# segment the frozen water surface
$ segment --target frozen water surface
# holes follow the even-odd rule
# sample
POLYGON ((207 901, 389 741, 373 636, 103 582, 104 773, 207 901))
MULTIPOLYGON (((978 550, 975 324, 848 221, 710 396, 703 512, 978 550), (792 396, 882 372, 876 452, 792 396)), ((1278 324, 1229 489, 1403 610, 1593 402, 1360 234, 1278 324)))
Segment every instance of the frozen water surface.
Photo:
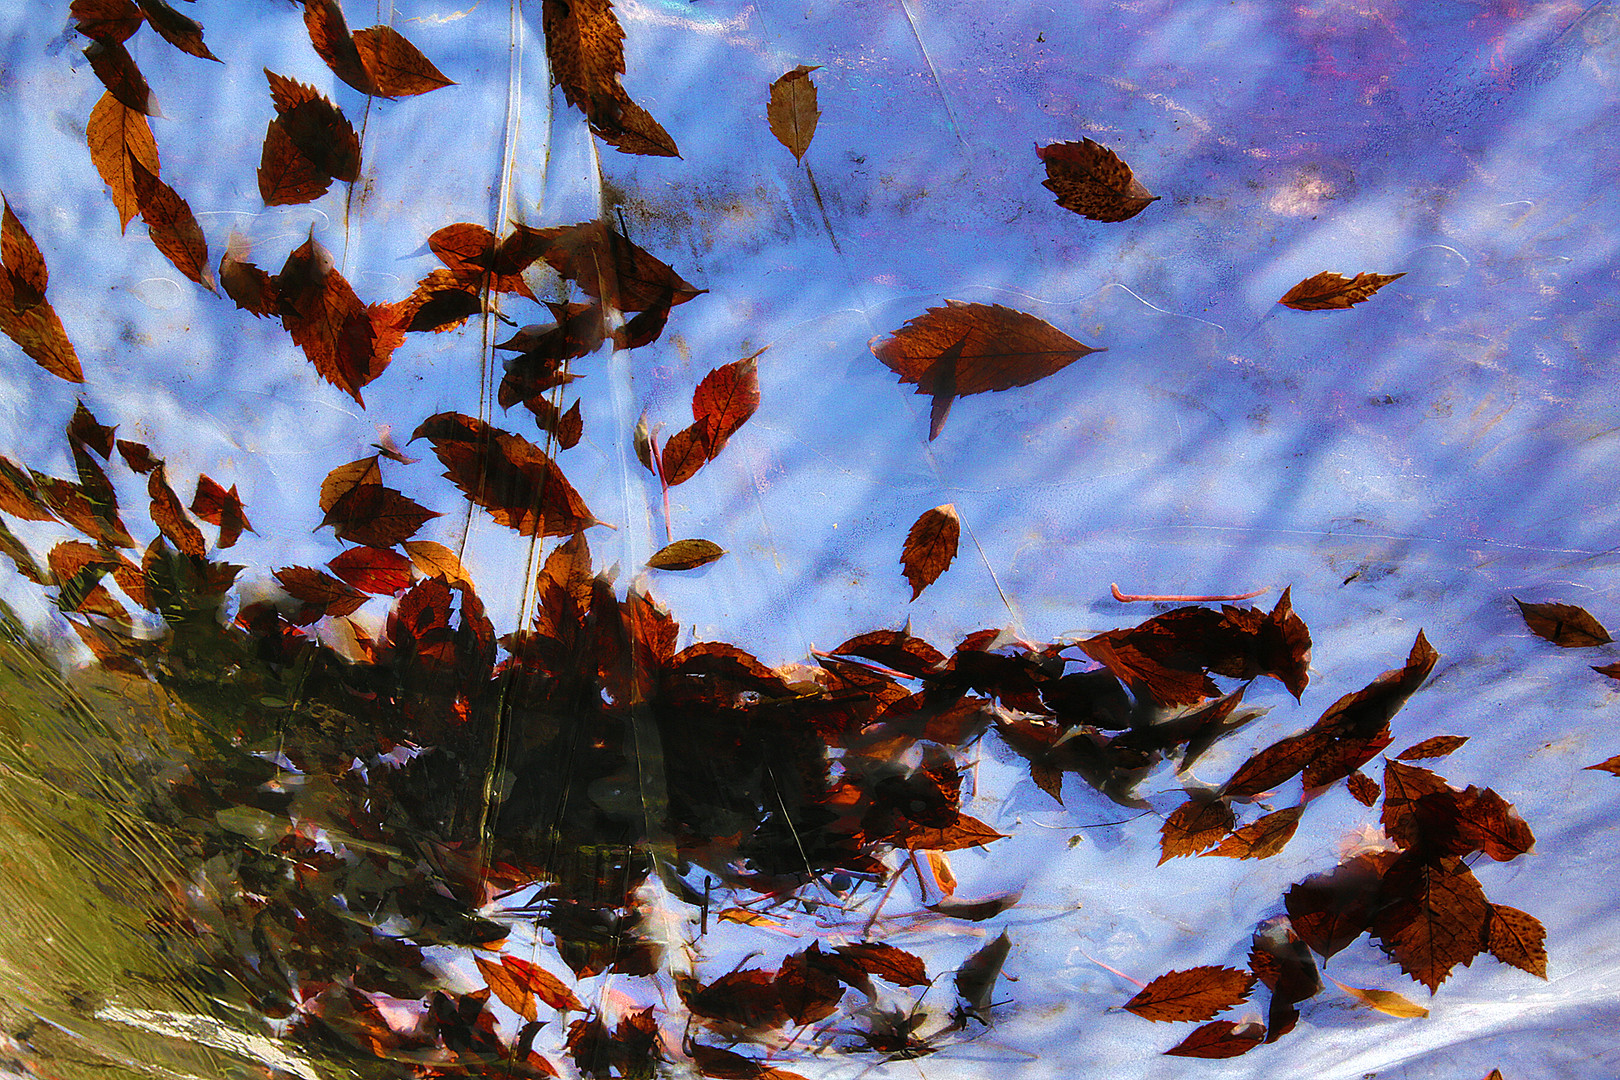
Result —
MULTIPOLYGON (((438 265, 426 238, 451 222, 546 227, 605 217, 705 293, 675 308, 655 344, 570 360, 585 434, 555 458, 602 526, 586 531, 595 568, 654 596, 691 642, 725 641, 780 669, 870 630, 904 628, 948 655, 973 630, 1008 629, 1007 643, 1067 645, 1178 606, 1117 602, 1109 593, 1290 595, 1314 642, 1303 700, 1261 677, 1243 703, 1266 711, 1181 773, 1160 763, 1121 805, 1068 771, 1057 803, 996 729, 948 752, 962 769, 961 810, 1007 836, 948 855, 960 898, 1022 897, 980 923, 928 913, 905 853, 874 842, 867 876, 811 850, 796 868, 734 858, 739 837, 799 852, 813 831, 794 781, 807 753, 733 685, 721 735, 631 680, 591 702, 518 681, 480 690, 387 646, 363 680, 309 641, 356 654, 342 619, 251 638, 221 625, 276 592, 272 570, 321 566, 344 547, 322 526, 321 481, 389 436, 420 463, 382 462, 382 481, 440 513, 417 534, 458 550, 498 638, 531 623, 534 570, 554 547, 502 526, 445 482, 418 423, 454 410, 548 445, 525 409, 497 407, 501 338, 550 314, 515 294, 446 333, 410 333, 360 404, 322 378, 284 329, 185 279, 133 221, 125 232, 86 147, 86 122, 102 91, 64 4, 24 0, 0 9, 0 189, 50 265, 48 296, 83 364, 84 385, 58 380, 1 340, 0 453, 46 476, 76 475, 64 429, 78 402, 161 459, 183 503, 201 472, 239 491, 254 531, 212 558, 245 566, 220 610, 164 621, 107 581, 154 652, 148 680, 98 671, 58 607, 60 592, 0 570, 10 608, 0 724, 0 1071, 46 1077, 522 1075, 510 1050, 524 1020, 494 996, 476 1022, 486 940, 565 978, 587 1013, 539 1010, 532 1048, 562 1074, 635 1074, 639 1065, 564 1047, 572 1024, 649 1013, 660 1071, 692 1075, 695 1041, 809 1077, 1357 1077, 1614 1076, 1617 1062, 1612 832, 1620 780, 1584 768, 1618 753, 1613 645, 1561 649, 1531 633, 1513 600, 1570 602, 1616 624, 1617 181, 1613 149, 1620 14, 1615 5, 1521 0, 1028 4, 621 2, 627 90, 679 143, 681 159, 617 154, 551 86, 540 3, 350 6, 349 25, 392 24, 456 84, 417 97, 369 98, 338 80, 313 49, 299 5, 258 0, 181 3, 222 65, 182 54, 144 26, 126 45, 153 90, 162 176, 196 212, 214 273, 233 233, 271 274, 313 232, 363 302, 398 302, 438 265), (1187 798, 1405 659, 1420 628, 1440 655, 1432 675, 1393 718, 1391 754, 1435 734, 1470 740, 1432 766, 1457 788, 1492 787, 1534 828, 1535 851, 1506 862, 1469 854, 1489 901, 1530 912, 1546 927, 1546 981, 1482 953, 1430 994, 1364 936, 1322 966, 1340 984, 1397 991, 1430 1010, 1407 1020, 1368 1010, 1329 982, 1278 1041, 1224 1061, 1163 1056, 1197 1025, 1151 1022, 1120 1008, 1144 981, 1204 964, 1248 968, 1251 937, 1294 884, 1381 840, 1379 817, 1336 784, 1310 802, 1294 838, 1273 858, 1159 860, 1161 822, 1187 798), (957 967, 1005 928, 1011 946, 990 1007, 918 1058, 873 1052, 855 1034, 874 1025, 861 988, 810 1024, 697 1025, 678 986, 870 936, 921 956, 933 987, 872 983, 877 1008, 913 1010, 930 1037, 949 1022, 957 967), (1029 386, 960 398, 931 442, 929 404, 874 357, 868 343, 947 300, 1007 305, 1100 350, 1029 386), (272 107, 262 67, 316 86, 361 133, 362 176, 307 204, 265 207, 255 178, 272 107), (704 469, 664 495, 632 446, 640 415, 664 441, 691 421, 691 390, 710 370, 759 351, 760 407, 704 469), (1055 204, 1035 148, 1089 137, 1114 150, 1159 200, 1125 223, 1091 222, 1055 204), (565 899, 640 921, 603 954, 653 940, 647 973, 580 974, 583 931, 556 926, 565 899), (962 521, 957 560, 913 602, 898 557, 917 515, 949 502, 962 521), (812 64, 821 120, 801 165, 771 134, 764 111, 774 79, 812 64), (1351 310, 1296 312, 1276 298, 1323 270, 1405 275, 1351 310), (678 537, 707 537, 729 553, 695 572, 642 571, 653 551, 678 537), (745 902, 776 922, 754 927, 718 917, 745 902)), ((106 465, 140 558, 153 536, 146 481, 115 455, 106 465)), ((5 514, 5 524, 40 560, 73 529, 5 514)), ((584 299, 540 261, 526 275, 538 297, 584 299)), ((473 624, 472 601, 443 586, 439 627, 473 624)), ((352 618, 396 646, 381 596, 352 618)), ((901 785, 926 761, 919 743, 882 767, 901 785)), ((1268 1019, 1265 987, 1222 1017, 1268 1019)), ((1300 781, 1283 779, 1264 807, 1299 805, 1300 781)), ((1030 708, 1001 697, 998 724, 1030 708)))

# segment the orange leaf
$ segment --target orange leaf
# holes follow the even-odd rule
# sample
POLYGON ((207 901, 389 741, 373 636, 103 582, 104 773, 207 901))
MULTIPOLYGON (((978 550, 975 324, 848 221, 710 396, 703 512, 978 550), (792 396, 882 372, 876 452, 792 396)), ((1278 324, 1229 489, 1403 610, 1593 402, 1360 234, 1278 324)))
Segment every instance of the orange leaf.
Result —
POLYGON ((455 553, 443 545, 433 541, 409 540, 401 545, 418 570, 427 576, 444 578, 448 583, 467 585, 468 579, 465 570, 455 553))
POLYGON ((1397 862, 1383 877, 1384 906, 1375 914, 1370 931, 1402 969, 1434 992, 1457 964, 1467 964, 1487 947, 1491 908, 1473 874, 1458 858, 1423 860, 1408 855, 1397 862))
POLYGON ((87 126, 87 140, 93 164, 108 187, 120 217, 122 230, 139 211, 132 162, 137 162, 154 177, 159 171, 158 151, 146 116, 130 108, 110 93, 105 93, 92 110, 87 126))
POLYGON ((909 849, 929 849, 943 851, 951 851, 986 845, 1005 836, 982 822, 965 814, 959 814, 957 820, 948 826, 938 827, 928 827, 908 822, 907 827, 893 838, 893 843, 909 849))
POLYGON ((1390 275, 1360 272, 1352 280, 1333 272, 1323 272, 1301 281, 1288 291, 1278 302, 1301 311, 1346 309, 1365 301, 1385 285, 1405 275, 1401 273, 1390 275))
POLYGON ((56 516, 37 489, 33 480, 21 469, 8 459, 0 455, 0 510, 22 520, 46 521, 55 520, 56 516))
POLYGON ((307 157, 294 142, 282 118, 278 117, 269 122, 264 140, 257 177, 262 201, 268 206, 304 204, 313 201, 326 193, 333 178, 307 157))
POLYGON ((707 458, 712 459, 718 455, 735 433, 757 410, 761 399, 756 360, 764 348, 749 357, 718 367, 705 376, 694 390, 692 405, 695 425, 702 430, 707 458))
POLYGON ((1358 988, 1332 979, 1339 988, 1358 1001, 1379 1012, 1399 1018, 1423 1018, 1429 1016, 1429 1010, 1392 991, 1373 988, 1358 988))
POLYGON ((1112 150, 1088 138, 1080 142, 1058 143, 1036 149, 1038 156, 1046 164, 1047 178, 1042 184, 1055 194, 1059 205, 1089 219, 1104 222, 1119 222, 1133 217, 1159 198, 1153 195, 1135 178, 1131 169, 1112 150))
POLYGON ((900 559, 905 576, 913 591, 912 600, 916 599, 924 589, 937 580, 955 558, 960 535, 960 521, 954 505, 946 504, 923 513, 912 526, 903 545, 900 559))
POLYGON ((1166 818, 1161 828, 1161 849, 1160 866, 1169 859, 1197 854, 1221 839, 1235 825, 1234 814, 1229 802, 1223 798, 1190 798, 1166 818))
POLYGON ((365 485, 381 485, 380 455, 374 455, 332 469, 322 483, 318 500, 319 506, 323 513, 330 513, 340 499, 356 488, 365 485))
POLYGON ((1263 1044, 1266 1031, 1265 1026, 1253 1021, 1244 1023, 1222 1020, 1205 1024, 1196 1029, 1172 1049, 1165 1051, 1165 1055, 1206 1058, 1225 1058, 1238 1056, 1263 1044))
POLYGON ((483 957, 475 956, 474 960, 479 971, 484 977, 486 984, 499 1000, 528 1021, 535 1021, 537 1013, 534 993, 524 985, 502 964, 486 961, 483 957))
POLYGON ((200 558, 206 554, 206 542, 200 530, 190 521, 182 504, 166 479, 164 466, 159 464, 148 476, 148 492, 151 502, 150 515, 154 524, 184 554, 200 558))
POLYGON ((598 523, 551 457, 527 440, 467 416, 448 412, 429 417, 414 431, 412 439, 428 437, 449 478, 474 502, 499 522, 527 536, 567 535, 598 523))
POLYGON ((78 359, 53 308, 43 297, 49 277, 43 257, 33 239, 6 202, 0 197, 4 209, 0 213, 0 331, 13 339, 27 355, 52 374, 71 382, 84 382, 78 359))
POLYGON ((207 476, 202 474, 199 478, 190 510, 202 520, 215 525, 219 528, 219 548, 228 548, 234 546, 242 531, 254 531, 247 517, 235 485, 227 490, 207 476))
POLYGON ((1218 1013, 1239 1004, 1248 997, 1256 982, 1255 976, 1248 972, 1220 966, 1203 966, 1190 969, 1170 972, 1151 981, 1122 1007, 1150 1021, 1208 1020, 1218 1013))
POLYGON ((182 51, 199 58, 218 61, 203 42, 201 25, 177 11, 162 0, 136 0, 150 25, 170 44, 182 51))
POLYGON ((1423 740, 1394 756, 1402 760, 1416 760, 1443 757, 1455 751, 1468 741, 1468 737, 1447 735, 1442 735, 1423 740))
POLYGON ((1545 929, 1536 918, 1518 909, 1492 903, 1487 945, 1491 954, 1500 961, 1542 978, 1547 979, 1547 956, 1545 946, 1545 929))
POLYGON ((443 75, 410 41, 391 27, 379 25, 357 31, 353 35, 353 44, 378 96, 391 97, 420 95, 455 83, 443 75))
POLYGON ((819 66, 800 65, 776 80, 771 86, 767 114, 768 123, 773 134, 801 162, 814 134, 820 116, 816 88, 808 77, 810 72, 818 70, 819 66))
POLYGON ((1534 633, 1559 646, 1569 648, 1590 647, 1607 643, 1613 640, 1604 627, 1588 612, 1580 606, 1560 603, 1525 603, 1515 598, 1527 625, 1534 633))
POLYGON ((1276 811, 1266 815, 1226 837, 1218 846, 1201 854, 1208 856, 1239 858, 1267 858, 1281 852, 1296 830, 1305 806, 1301 805, 1276 811))
POLYGON ((139 212, 146 224, 153 244, 185 276, 211 290, 215 287, 207 262, 207 246, 206 239, 188 204, 170 187, 136 159, 130 158, 130 164, 139 212))
POLYGON ((1350 792, 1354 798, 1364 806, 1371 807, 1376 803, 1381 791, 1380 785, 1365 774, 1358 771, 1348 777, 1347 784, 1350 792))
POLYGON ((1595 765, 1584 767, 1587 770, 1599 770, 1608 772, 1613 775, 1620 776, 1620 755, 1617 755, 1595 765))

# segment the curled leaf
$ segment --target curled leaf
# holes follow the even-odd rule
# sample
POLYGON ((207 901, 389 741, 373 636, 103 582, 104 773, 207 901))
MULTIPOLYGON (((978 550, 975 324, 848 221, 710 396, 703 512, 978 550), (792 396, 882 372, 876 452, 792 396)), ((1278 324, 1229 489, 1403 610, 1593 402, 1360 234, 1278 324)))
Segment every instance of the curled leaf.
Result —
POLYGON ((1360 988, 1348 985, 1336 980, 1330 980, 1343 991, 1363 1004, 1379 1012, 1398 1018, 1423 1018, 1429 1016, 1429 1010, 1392 991, 1373 988, 1360 988))
POLYGON ((1288 291, 1278 302, 1297 310, 1342 310, 1365 301, 1385 285, 1406 275, 1402 273, 1390 275, 1362 272, 1350 280, 1335 272, 1323 272, 1301 281, 1288 291))
POLYGON ((1159 198, 1151 194, 1135 177, 1131 169, 1113 151, 1086 137, 1082 142, 1058 143, 1036 149, 1038 156, 1046 164, 1047 178, 1042 184, 1056 195, 1058 204, 1088 219, 1104 222, 1119 222, 1133 217, 1159 198))

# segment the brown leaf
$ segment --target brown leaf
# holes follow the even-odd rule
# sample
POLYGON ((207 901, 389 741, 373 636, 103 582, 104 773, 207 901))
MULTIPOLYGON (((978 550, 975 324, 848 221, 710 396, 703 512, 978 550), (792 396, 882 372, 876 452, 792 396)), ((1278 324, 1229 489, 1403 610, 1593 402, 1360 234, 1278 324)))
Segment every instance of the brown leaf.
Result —
POLYGON ((7 458, 0 456, 0 510, 22 520, 46 521, 55 520, 56 515, 47 503, 28 474, 7 458))
POLYGON ((1493 1069, 1483 1080, 1505 1080, 1500 1070, 1500 1069, 1493 1069))
POLYGON ((693 569, 717 561, 726 551, 712 542, 704 539, 683 539, 667 545, 649 558, 646 565, 654 569, 677 571, 693 569))
POLYGON ((1238 1022, 1223 1020, 1207 1023, 1196 1029, 1172 1049, 1165 1051, 1165 1055, 1204 1058, 1225 1058, 1239 1056, 1263 1044, 1267 1028, 1258 1022, 1238 1022))
POLYGON ((1620 680, 1620 661, 1612 664, 1591 667, 1596 672, 1616 680, 1620 680))
POLYGON ((327 567, 341 580, 364 592, 377 595, 393 595, 410 586, 413 580, 412 560, 389 549, 362 546, 349 549, 329 561, 327 567))
POLYGON ((334 178, 348 182, 358 179, 361 161, 358 137, 341 111, 313 87, 264 69, 276 110, 297 149, 320 169, 334 178))
POLYGON ((946 896, 936 903, 927 906, 929 910, 955 919, 978 922, 993 918, 1016 906, 1022 897, 1021 891, 980 900, 969 900, 953 896, 946 896))
POLYGON ((623 312, 640 312, 661 304, 680 305, 703 293, 684 280, 668 266, 600 220, 593 221, 532 231, 534 243, 543 245, 543 256, 559 275, 578 284, 584 293, 623 312))
POLYGON ((1346 309, 1365 301, 1385 285, 1405 275, 1401 273, 1389 275, 1362 272, 1350 280, 1335 272, 1323 272, 1301 281, 1288 291, 1278 302, 1301 311, 1346 309))
POLYGON ((380 455, 372 455, 332 469, 322 483, 318 499, 318 504, 323 513, 330 513, 337 502, 355 488, 367 485, 381 485, 380 455))
POLYGON ((1447 735, 1442 735, 1423 740, 1394 756, 1402 760, 1417 760, 1444 757, 1458 749, 1468 741, 1468 737, 1447 735))
POLYGON ((971 955, 956 972, 954 978, 955 988, 971 1014, 983 1020, 985 1012, 991 1007, 995 983, 1010 952, 1010 940, 1005 928, 997 937, 971 955))
POLYGON ((212 291, 214 285, 207 259, 206 239, 189 206, 177 193, 136 159, 130 158, 130 164, 138 209, 148 228, 149 235, 155 247, 185 276, 212 291))
POLYGON ((368 599, 365 593, 320 571, 304 567, 290 567, 275 571, 273 575, 289 595, 320 608, 324 614, 336 617, 348 615, 359 609, 368 599))
POLYGON ((148 84, 132 58, 122 43, 94 41, 83 50, 93 70, 110 94, 127 107, 144 115, 159 115, 148 84))
POLYGON ((377 96, 387 97, 414 96, 455 84, 441 73, 417 47, 397 31, 385 25, 379 25, 353 32, 353 44, 377 96))
POLYGON ((816 88, 808 76, 820 66, 801 65, 783 75, 772 84, 767 109, 767 117, 772 134, 801 162, 814 134, 820 116, 816 88))
POLYGON ((488 987, 501 1002, 528 1021, 535 1021, 537 1014, 534 993, 515 976, 504 964, 487 961, 482 957, 475 956, 474 960, 488 987))
POLYGON ((1475 877, 1459 859, 1418 860, 1408 856, 1397 862, 1385 876, 1384 889, 1388 902, 1374 917, 1370 932, 1405 972, 1435 992, 1457 964, 1467 964, 1486 947, 1491 909, 1475 877))
POLYGON ((404 550, 418 570, 427 576, 443 578, 451 584, 469 585, 469 579, 459 559, 453 551, 443 545, 433 541, 409 540, 403 543, 404 550))
POLYGON ((1220 966, 1203 966, 1190 969, 1170 972, 1151 981, 1122 1007, 1150 1021, 1209 1020, 1216 1014, 1240 1003, 1248 997, 1257 981, 1250 972, 1220 966))
POLYGON ((1226 783, 1221 790, 1224 795, 1235 798, 1249 798, 1267 791, 1288 780, 1306 768, 1324 748, 1328 740, 1323 732, 1314 728, 1282 739, 1251 756, 1226 783))
POLYGON ((1119 222, 1133 217, 1159 198, 1151 194, 1135 177, 1131 169, 1112 150, 1088 138, 1080 142, 1058 143, 1036 149, 1038 156, 1046 165, 1047 178, 1042 184, 1055 194, 1059 205, 1089 219, 1104 222, 1119 222))
POLYGON ((0 518, 0 551, 12 560, 19 574, 35 584, 45 587, 50 587, 56 584, 48 569, 41 567, 30 550, 11 531, 0 518))
POLYGON ((726 1050, 692 1042, 688 1048, 694 1062, 702 1075, 720 1080, 759 1080, 766 1067, 760 1062, 726 1050))
POLYGON ((1389 721, 1428 677, 1440 657, 1420 629, 1403 668, 1385 671, 1363 689, 1342 697, 1329 708, 1311 729, 1320 733, 1324 741, 1317 756, 1302 770, 1306 788, 1323 787, 1354 772, 1390 743, 1389 721))
POLYGON ((101 425, 81 399, 66 428, 66 434, 71 444, 86 446, 93 450, 104 460, 110 458, 114 448, 116 427, 101 425))
POLYGON ((1235 818, 1230 803, 1224 798, 1195 797, 1189 799, 1167 816, 1161 828, 1161 854, 1159 865, 1173 858, 1195 855, 1219 841, 1234 826, 1235 818))
POLYGON ((1227 836, 1218 846, 1201 854, 1207 856, 1238 858, 1267 858, 1277 854, 1283 849, 1296 830, 1305 806, 1301 805, 1276 811, 1262 817, 1227 836))
POLYGON ((924 849, 951 851, 986 845, 1005 836, 982 822, 965 814, 960 814, 951 825, 940 827, 930 827, 907 821, 905 828, 890 839, 899 846, 913 850, 924 849))
POLYGON ((661 474, 666 485, 675 486, 691 478, 708 460, 705 434, 700 424, 694 424, 677 432, 666 441, 661 453, 661 474))
POLYGON ((326 513, 321 525, 333 525, 338 538, 372 547, 387 548, 409 539, 429 520, 440 515, 425 508, 396 490, 374 483, 357 485, 337 499, 326 513))
POLYGON ((484 306, 476 286, 460 279, 449 268, 439 267, 421 280, 410 296, 395 305, 394 325, 407 332, 444 332, 460 326, 471 316, 481 312, 484 306))
POLYGON ((705 376, 694 390, 692 408, 696 427, 701 430, 707 456, 711 460, 719 454, 731 438, 759 407, 761 397, 757 371, 757 359, 764 348, 749 357, 718 367, 705 376))
POLYGON ((1354 798, 1363 805, 1369 807, 1373 806, 1378 799, 1381 792, 1379 784, 1363 773, 1358 771, 1349 776, 1347 782, 1348 789, 1354 798))
POLYGON ((647 112, 628 97, 619 80, 625 69, 622 28, 612 10, 611 0, 544 0, 542 18, 553 81, 563 90, 566 101, 584 113, 595 134, 624 152, 678 157, 676 144, 647 112))
POLYGON ((69 11, 77 23, 76 30, 94 40, 110 44, 121 43, 134 34, 145 19, 133 0, 73 0, 69 11))
POLYGON ((337 0, 304 0, 304 20, 313 46, 318 54, 341 80, 362 93, 376 94, 378 89, 362 60, 337 0))
POLYGON ((1545 929, 1536 918, 1518 909, 1504 905, 1492 904, 1487 946, 1491 954, 1500 961, 1542 978, 1547 979, 1547 956, 1545 948, 1545 929))
POLYGON ((1381 902, 1382 877, 1398 857, 1389 851, 1375 851, 1362 854, 1346 861, 1330 873, 1313 875, 1288 889, 1284 901, 1292 927, 1311 948, 1324 957, 1330 957, 1343 949, 1368 929, 1375 909, 1381 902))
POLYGON ((234 546, 242 531, 254 531, 247 517, 235 484, 228 490, 203 474, 198 480, 197 487, 190 508, 198 518, 220 528, 218 547, 222 549, 234 546))
POLYGON ((576 400, 570 408, 561 417, 553 430, 559 448, 565 450, 570 449, 578 444, 583 434, 583 421, 580 402, 576 400))
POLYGON ((413 432, 412 439, 428 437, 449 478, 474 502, 499 522, 527 536, 569 535, 598 522, 552 459, 527 440, 467 416, 448 412, 429 417, 413 432))
POLYGON ((378 364, 377 333, 369 311, 335 267, 329 253, 311 237, 291 253, 275 280, 283 325, 323 378, 364 405, 360 389, 381 375, 387 359, 378 364))
MULTIPOLYGON (((521 246, 513 248, 517 255, 499 253, 506 243, 498 245, 492 233, 482 226, 470 223, 455 223, 436 230, 428 239, 429 247, 459 281, 497 292, 515 293, 531 299, 536 299, 522 276, 523 271, 544 252, 543 245, 532 245, 533 251, 521 246)), ((506 240, 533 234, 534 230, 521 229, 506 240)))
POLYGON ((1609 772, 1613 775, 1620 776, 1620 755, 1617 755, 1595 765, 1584 767, 1587 770, 1597 770, 1609 772))
POLYGON ((162 463, 153 457, 149 448, 145 444, 126 440, 117 440, 118 452, 132 471, 142 474, 148 473, 162 463))
POLYGON ((199 58, 218 61, 203 42, 201 25, 177 11, 162 0, 136 0, 150 25, 170 44, 182 51, 199 58))
MULTIPOLYGON (((875 356, 898 375, 902 383, 915 383, 917 394, 934 395, 937 405, 954 397, 1025 386, 1053 374, 1082 357, 1100 350, 1081 344, 1043 320, 1003 306, 947 301, 947 307, 929 309, 887 338, 870 346, 875 356)), ((936 417, 934 435, 943 417, 936 417)))
POLYGON ((137 162, 154 177, 159 171, 158 151, 146 116, 129 107, 110 93, 104 93, 90 113, 86 134, 92 162, 108 187, 119 214, 122 231, 139 211, 132 162, 137 162))
POLYGON ((25 354, 50 373, 69 382, 80 383, 85 381, 78 357, 58 317, 49 302, 43 300, 21 311, 15 310, 12 301, 11 281, 8 275, 0 274, 0 331, 13 339, 25 354))
POLYGON ((922 591, 940 577, 956 556, 960 533, 960 519, 953 504, 946 504, 923 513, 911 527, 902 548, 901 559, 904 574, 913 591, 912 600, 916 599, 922 591))
POLYGON ((1443 778, 1432 771, 1387 760, 1384 775, 1384 804, 1381 821, 1385 834, 1403 848, 1413 847, 1420 839, 1420 820, 1417 813, 1418 802, 1425 797, 1450 790, 1443 778))
POLYGON ((152 521, 167 538, 184 554, 200 558, 206 554, 206 541, 197 526, 190 521, 182 504, 166 479, 164 466, 160 464, 148 475, 148 493, 151 501, 150 514, 152 521))
POLYGON ((861 942, 836 946, 836 953, 856 964, 861 970, 898 986, 925 986, 929 984, 924 963, 921 958, 886 943, 861 942))
POLYGON ((1613 640, 1604 627, 1588 612, 1580 606, 1560 603, 1525 603, 1515 598, 1525 621, 1532 632, 1557 645, 1568 648, 1590 647, 1607 643, 1613 640))
POLYGON ((226 252, 222 257, 219 270, 220 284, 239 309, 246 310, 258 317, 278 315, 280 311, 280 302, 274 278, 259 267, 246 260, 250 252, 246 238, 233 231, 228 239, 226 252))
POLYGON ((268 206, 304 204, 313 201, 326 193, 333 178, 302 153, 292 139, 282 118, 278 117, 269 122, 263 144, 257 176, 261 199, 268 206))
POLYGON ((634 101, 620 88, 609 99, 599 102, 590 119, 591 127, 594 134, 623 153, 649 156, 680 157, 677 143, 644 108, 634 101))

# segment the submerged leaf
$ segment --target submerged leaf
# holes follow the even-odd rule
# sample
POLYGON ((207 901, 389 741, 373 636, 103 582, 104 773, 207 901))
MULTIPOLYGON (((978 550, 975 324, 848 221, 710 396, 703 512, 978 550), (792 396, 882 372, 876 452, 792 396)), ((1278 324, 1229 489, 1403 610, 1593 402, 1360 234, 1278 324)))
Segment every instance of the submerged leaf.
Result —
POLYGON ((677 571, 693 569, 715 561, 725 554, 725 550, 712 542, 704 539, 684 539, 670 543, 648 558, 646 565, 650 568, 671 571, 677 571))
POLYGON ((1082 142, 1058 143, 1036 149, 1038 156, 1046 164, 1047 178, 1042 184, 1056 195, 1058 204, 1088 219, 1104 222, 1119 222, 1133 217, 1159 198, 1151 194, 1135 177, 1131 169, 1113 151, 1086 137, 1082 142))

